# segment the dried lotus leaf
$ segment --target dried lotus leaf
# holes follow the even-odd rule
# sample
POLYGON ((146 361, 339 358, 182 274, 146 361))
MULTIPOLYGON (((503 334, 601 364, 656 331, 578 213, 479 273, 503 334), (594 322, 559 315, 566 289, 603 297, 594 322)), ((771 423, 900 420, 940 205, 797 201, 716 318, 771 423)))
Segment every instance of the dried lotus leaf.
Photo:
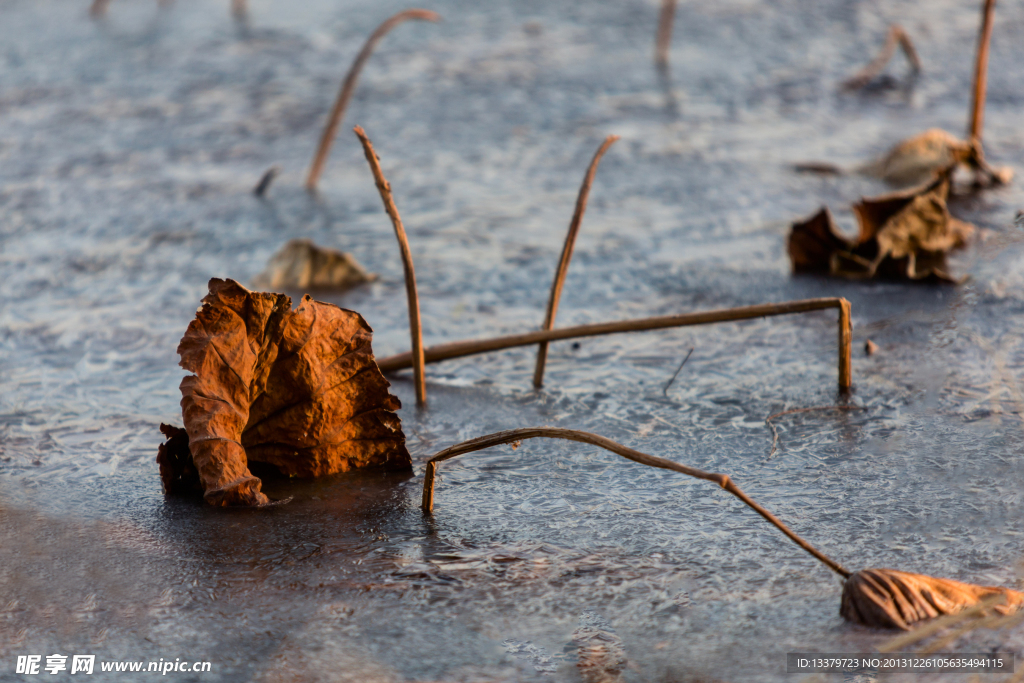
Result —
POLYGON ((890 569, 866 569, 855 573, 846 579, 843 590, 840 614, 846 620, 870 627, 909 630, 914 623, 948 614, 953 614, 994 595, 1004 595, 1005 599, 993 608, 1004 615, 1024 607, 1024 593, 1001 587, 982 586, 890 569))
POLYGON ((951 217, 946 202, 949 192, 950 182, 948 172, 922 186, 873 198, 864 198, 852 207, 860 225, 857 252, 861 255, 873 254, 877 277, 914 280, 929 279, 950 282, 957 282, 947 273, 946 254, 953 249, 962 247, 974 232, 974 226, 951 217))
POLYGON ((787 249, 794 272, 811 273, 818 272, 827 273, 832 271, 831 265, 834 254, 849 251, 855 246, 837 230, 830 211, 827 207, 822 207, 817 213, 804 220, 793 223, 787 244, 787 249))
POLYGON ((893 185, 901 186, 916 185, 931 181, 934 177, 960 164, 969 162, 973 154, 973 148, 970 143, 960 140, 942 129, 930 129, 922 133, 902 141, 896 145, 882 158, 859 169, 863 173, 883 180, 893 185))
POLYGON ((372 332, 360 314, 313 300, 307 294, 293 311, 286 295, 251 292, 232 280, 211 279, 209 293, 178 346, 182 367, 194 373, 181 381, 182 409, 191 453, 208 502, 217 505, 266 505, 260 480, 249 473, 248 461, 266 462, 287 475, 305 477, 322 476, 364 467, 407 469, 412 466, 398 416, 399 400, 388 392, 389 385, 375 363, 370 343, 372 332))
POLYGON ((827 272, 833 275, 850 279, 881 278, 899 280, 923 280, 956 283, 956 279, 948 274, 946 256, 949 251, 963 246, 974 232, 974 226, 951 217, 946 202, 950 186, 948 171, 921 186, 872 198, 863 198, 852 207, 859 224, 859 235, 854 243, 839 235, 828 209, 823 209, 810 218, 792 224, 788 248, 794 272, 827 272))
POLYGON ((188 433, 184 429, 164 424, 160 424, 160 431, 167 437, 167 441, 159 446, 157 460, 164 490, 166 494, 186 496, 203 493, 203 488, 189 449, 188 433))
POLYGON ((265 270, 254 278, 252 286, 262 289, 309 289, 342 291, 377 280, 377 276, 366 271, 351 254, 318 246, 308 239, 296 239, 288 242, 271 258, 265 270))

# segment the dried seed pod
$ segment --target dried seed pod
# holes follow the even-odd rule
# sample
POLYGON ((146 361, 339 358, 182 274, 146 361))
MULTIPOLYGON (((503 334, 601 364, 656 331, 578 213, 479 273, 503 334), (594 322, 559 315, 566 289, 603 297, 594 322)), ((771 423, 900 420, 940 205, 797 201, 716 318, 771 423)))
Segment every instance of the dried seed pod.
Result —
POLYGON ((1005 615, 1024 606, 1024 593, 1001 587, 982 586, 890 569, 865 569, 855 573, 846 579, 843 590, 840 613, 845 620, 871 627, 910 630, 914 623, 948 614, 952 614, 974 605, 987 598, 1000 595, 1006 598, 992 608, 1005 615))

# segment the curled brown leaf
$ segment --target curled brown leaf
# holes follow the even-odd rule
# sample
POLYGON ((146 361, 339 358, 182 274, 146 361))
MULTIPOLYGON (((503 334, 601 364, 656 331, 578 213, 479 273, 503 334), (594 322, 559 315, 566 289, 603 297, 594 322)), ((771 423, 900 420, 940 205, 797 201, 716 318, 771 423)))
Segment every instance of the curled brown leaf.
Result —
POLYGON ((881 278, 900 280, 920 280, 957 283, 947 270, 946 257, 951 250, 964 246, 974 231, 974 226, 951 217, 946 202, 950 187, 950 176, 948 172, 921 186, 872 198, 863 198, 851 207, 859 222, 859 234, 856 240, 847 239, 837 230, 829 210, 825 207, 809 218, 793 223, 788 242, 788 252, 795 272, 818 272, 851 279, 881 278))
POLYGON ((411 462, 398 416, 399 400, 388 392, 389 385, 376 365, 371 348, 372 331, 359 314, 304 297, 293 311, 287 295, 252 292, 231 280, 211 279, 209 293, 178 346, 182 367, 194 373, 181 381, 182 407, 191 455, 208 502, 215 505, 263 505, 269 501, 261 491, 261 481, 248 471, 249 460, 270 464, 287 476, 310 477, 327 475, 362 467, 411 468, 411 462))

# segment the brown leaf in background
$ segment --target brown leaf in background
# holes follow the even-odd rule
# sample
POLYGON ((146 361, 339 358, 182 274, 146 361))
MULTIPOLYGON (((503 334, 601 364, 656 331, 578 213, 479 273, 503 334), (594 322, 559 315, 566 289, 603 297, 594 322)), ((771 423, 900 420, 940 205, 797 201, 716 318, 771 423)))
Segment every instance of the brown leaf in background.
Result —
POLYGON ((860 168, 861 173, 881 179, 893 185, 900 186, 917 185, 933 181, 935 177, 960 164, 968 164, 974 152, 970 143, 960 140, 942 129, 930 129, 915 136, 899 142, 883 157, 860 168))
POLYGON ((942 615, 956 613, 985 599, 1000 594, 1006 597, 1003 603, 991 608, 1005 615, 1024 606, 1024 593, 1001 587, 982 586, 890 569, 865 569, 851 575, 844 583, 840 613, 845 620, 871 627, 910 630, 910 624, 942 615))
POLYGON ((318 246, 308 239, 296 239, 288 242, 271 258, 265 270, 254 278, 252 286, 263 289, 313 289, 342 291, 377 280, 377 275, 366 272, 351 254, 318 246))
POLYGON ((856 244, 841 235, 836 227, 830 211, 827 207, 822 207, 818 212, 807 219, 793 223, 788 240, 787 249, 794 271, 800 273, 830 273, 833 254, 842 251, 851 251, 856 244))
POLYGON ((313 300, 307 294, 293 311, 290 298, 282 294, 251 292, 232 280, 211 279, 210 292, 178 346, 182 367, 196 373, 181 380, 182 408, 192 456, 204 488, 206 501, 216 505, 259 505, 268 503, 259 480, 248 471, 249 460, 271 464, 286 475, 302 477, 324 476, 356 468, 380 466, 390 469, 408 469, 412 465, 398 416, 399 400, 388 392, 389 385, 375 363, 370 346, 372 331, 359 314, 313 300))
POLYGON ((948 274, 946 256, 951 249, 962 247, 973 233, 974 226, 951 217, 946 204, 950 186, 950 173, 946 172, 925 185, 872 198, 863 198, 852 207, 860 225, 860 232, 855 242, 840 235, 826 207, 806 220, 793 223, 789 238, 788 251, 795 272, 824 272, 851 279, 880 278, 902 280, 924 280, 956 283, 956 279, 948 274))

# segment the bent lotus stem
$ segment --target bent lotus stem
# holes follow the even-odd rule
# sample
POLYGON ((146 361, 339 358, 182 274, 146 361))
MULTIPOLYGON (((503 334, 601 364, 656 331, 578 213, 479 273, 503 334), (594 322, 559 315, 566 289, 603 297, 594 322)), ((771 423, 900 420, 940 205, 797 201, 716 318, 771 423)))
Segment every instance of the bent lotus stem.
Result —
POLYGON ((639 464, 675 471, 696 478, 714 482, 736 497, 781 531, 796 544, 842 577, 847 578, 852 573, 835 561, 825 555, 790 529, 774 515, 748 497, 727 475, 708 472, 634 450, 604 437, 584 431, 545 427, 533 427, 498 432, 460 443, 443 450, 431 457, 427 462, 422 501, 422 511, 427 514, 432 513, 436 475, 438 463, 470 452, 482 450, 496 445, 513 443, 532 438, 552 438, 569 440, 598 446, 639 464))
POLYGON ((921 61, 909 36, 902 27, 893 24, 890 28, 882 49, 872 61, 843 83, 843 87, 847 89, 854 89, 863 87, 878 75, 893 56, 897 45, 901 47, 910 65, 914 75, 919 74, 922 69, 921 61))
POLYGON ((306 187, 311 192, 315 191, 321 174, 337 132, 353 92, 361 70, 373 51, 376 45, 391 29, 407 20, 419 20, 436 22, 441 19, 440 15, 432 11, 420 9, 409 9, 394 15, 381 24, 369 37, 350 68, 332 110, 307 176, 306 187))
POLYGON ((660 12, 656 38, 655 63, 659 68, 663 69, 667 68, 669 61, 669 53, 671 45, 672 35, 672 29, 676 6, 676 0, 662 0, 662 4, 660 12))
MULTIPOLYGON (((635 319, 532 332, 489 339, 454 342, 427 348, 423 351, 425 362, 429 363, 539 343, 610 334, 680 327, 807 312, 832 308, 838 309, 838 385, 840 392, 847 392, 852 387, 852 331, 850 302, 842 298, 820 298, 768 304, 676 315, 635 319)), ((408 352, 379 359, 378 365, 383 373, 413 366, 413 354, 408 352)))
POLYGON ((971 116, 968 137, 970 141, 980 146, 982 134, 987 83, 987 75, 989 48, 993 24, 994 8, 997 0, 985 0, 982 12, 982 23, 979 35, 972 92, 972 99, 971 116))
MULTIPOLYGON (((601 159, 609 147, 620 138, 616 135, 609 135, 595 153, 580 188, 574 212, 563 248, 552 286, 542 330, 552 330, 561 294, 576 240, 585 211, 590 190, 596 171, 601 159)), ((539 344, 533 383, 536 389, 542 386, 548 346, 546 341, 539 344)))
POLYGON ((368 137, 360 126, 355 126, 354 131, 362 144, 366 158, 369 164, 386 211, 391 219, 399 245, 404 269, 404 277, 407 293, 412 351, 411 360, 414 371, 414 379, 417 407, 424 407, 427 402, 424 366, 424 354, 419 304, 414 268, 411 252, 403 224, 392 196, 390 185, 382 173, 378 158, 368 137))

